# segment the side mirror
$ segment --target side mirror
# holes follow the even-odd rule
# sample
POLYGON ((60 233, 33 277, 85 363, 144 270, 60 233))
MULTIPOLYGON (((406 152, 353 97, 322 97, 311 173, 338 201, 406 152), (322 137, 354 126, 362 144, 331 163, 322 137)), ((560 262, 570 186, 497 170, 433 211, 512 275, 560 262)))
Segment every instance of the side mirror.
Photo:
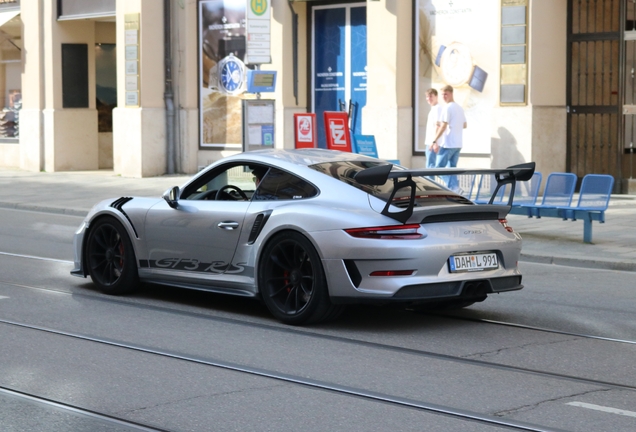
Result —
POLYGON ((163 195, 164 200, 166 201, 171 208, 177 208, 178 204, 178 200, 180 195, 180 191, 178 186, 175 186, 170 189, 166 191, 163 195))

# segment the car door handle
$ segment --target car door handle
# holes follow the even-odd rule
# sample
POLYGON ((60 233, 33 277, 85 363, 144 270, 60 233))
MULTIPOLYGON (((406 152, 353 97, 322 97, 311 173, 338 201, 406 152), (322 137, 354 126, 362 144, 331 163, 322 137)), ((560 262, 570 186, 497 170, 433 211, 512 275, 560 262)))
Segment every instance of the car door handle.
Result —
POLYGON ((227 230, 233 230, 238 228, 239 227, 239 223, 238 222, 228 221, 223 221, 225 222, 220 222, 217 226, 222 229, 227 230))

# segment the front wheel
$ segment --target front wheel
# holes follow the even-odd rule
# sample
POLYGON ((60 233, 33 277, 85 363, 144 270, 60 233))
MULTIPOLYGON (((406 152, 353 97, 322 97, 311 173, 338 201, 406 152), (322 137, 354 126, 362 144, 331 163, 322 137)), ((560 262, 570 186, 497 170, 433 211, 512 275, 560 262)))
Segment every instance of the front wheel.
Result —
POLYGON ((86 248, 86 261, 91 278, 101 291, 107 294, 122 294, 131 292, 138 287, 138 274, 134 252, 130 239, 123 225, 111 216, 96 221, 90 230, 86 248))
POLYGON ((327 283, 319 255, 309 240, 299 233, 289 231, 277 235, 269 241, 263 250, 258 268, 258 285, 264 302, 272 314, 278 319, 285 323, 295 325, 314 323, 336 317, 341 308, 332 304, 329 299, 327 283))

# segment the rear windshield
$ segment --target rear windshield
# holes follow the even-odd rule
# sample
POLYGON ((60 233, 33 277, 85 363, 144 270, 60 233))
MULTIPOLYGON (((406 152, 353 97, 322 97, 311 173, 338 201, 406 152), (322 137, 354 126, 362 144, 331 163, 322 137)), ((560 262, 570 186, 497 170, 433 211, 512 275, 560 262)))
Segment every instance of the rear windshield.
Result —
MULTIPOLYGON (((376 166, 386 164, 381 162, 353 161, 339 161, 310 165, 311 168, 330 176, 365 192, 387 202, 394 188, 394 183, 393 179, 389 179, 385 184, 378 186, 365 185, 357 183, 353 178, 357 172, 376 166)), ((472 202, 463 197, 453 193, 428 178, 415 176, 413 180, 416 186, 416 194, 415 205, 419 206, 446 205, 450 203, 465 204, 473 204, 472 202)), ((403 207, 407 206, 410 195, 410 188, 406 187, 399 190, 393 199, 392 205, 403 207)), ((405 169, 395 165, 393 169, 405 169)))

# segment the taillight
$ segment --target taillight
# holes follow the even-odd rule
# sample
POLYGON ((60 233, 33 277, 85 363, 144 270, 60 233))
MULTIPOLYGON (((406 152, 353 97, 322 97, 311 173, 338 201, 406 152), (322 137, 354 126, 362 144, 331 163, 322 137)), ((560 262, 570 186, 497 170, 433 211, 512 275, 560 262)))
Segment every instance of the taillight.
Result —
POLYGON ((506 219, 499 219, 500 224, 501 223, 505 230, 511 233, 515 232, 511 226, 508 226, 507 221, 506 219))
POLYGON ((378 239, 419 239, 424 238, 422 234, 418 232, 420 225, 418 224, 412 224, 408 225, 400 225, 379 227, 359 228, 346 229, 345 232, 346 232, 353 237, 359 238, 378 239))

